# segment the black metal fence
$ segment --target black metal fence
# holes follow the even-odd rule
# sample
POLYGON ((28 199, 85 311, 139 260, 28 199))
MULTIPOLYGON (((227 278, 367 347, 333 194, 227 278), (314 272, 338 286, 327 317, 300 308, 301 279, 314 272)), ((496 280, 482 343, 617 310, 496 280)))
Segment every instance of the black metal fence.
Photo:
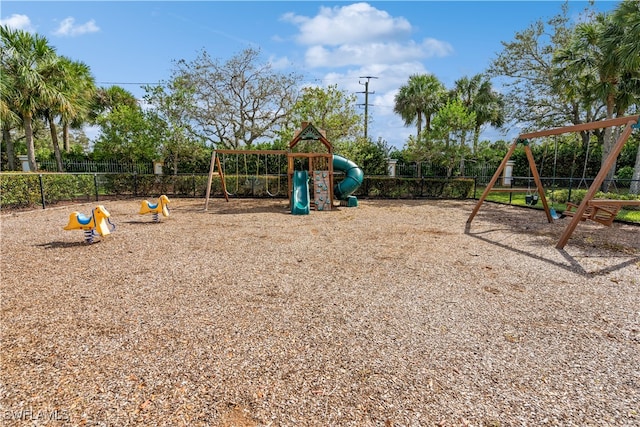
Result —
MULTIPOLYGON (((208 174, 159 175, 88 173, 0 173, 0 208, 5 209, 33 208, 40 205, 44 208, 49 205, 69 201, 87 202, 113 198, 155 197, 164 194, 173 197, 205 198, 207 192, 208 174)), ((352 195, 362 198, 473 198, 474 180, 466 178, 406 178, 382 176, 367 176, 352 195)), ((242 198, 288 198, 289 186, 287 174, 250 176, 246 175, 224 175, 227 196, 242 198)), ((214 174, 209 197, 225 197, 223 186, 219 175, 214 174)), ((342 173, 336 173, 335 181, 340 182, 343 178, 342 173)))
MULTIPOLYGON (((126 163, 115 161, 82 161, 62 160, 63 171, 69 173, 125 173, 154 174, 154 168, 153 163, 148 162, 142 163, 126 163)), ((51 172, 58 172, 58 167, 55 160, 45 160, 38 162, 39 167, 42 171, 51 172)))
POLYGON ((475 162, 469 161, 457 164, 449 169, 440 165, 435 165, 430 162, 397 162, 395 169, 397 177, 408 178, 437 177, 472 177, 476 178, 481 182, 489 182, 499 165, 499 163, 485 162, 475 162))
MULTIPOLYGON (((165 175, 153 174, 153 165, 139 165, 112 163, 79 162, 66 164, 70 168, 87 168, 117 170, 126 170, 130 172, 99 172, 55 173, 43 171, 39 173, 0 172, 0 209, 25 208, 48 205, 66 201, 97 201, 108 198, 153 197, 164 194, 174 197, 205 197, 207 191, 208 173, 165 175), (138 173, 142 169, 147 173, 138 173)), ((414 163, 397 162, 394 176, 366 176, 362 184, 352 195, 362 198, 478 198, 495 173, 498 164, 468 162, 449 169, 433 165, 428 162, 414 163)), ((271 171, 264 167, 259 174, 251 175, 248 170, 241 174, 225 174, 225 185, 228 197, 261 197, 288 198, 288 175, 277 170, 271 171)), ((560 203, 579 202, 593 182, 594 178, 543 177, 541 179, 549 199, 560 203)), ((618 179, 604 182, 603 186, 606 191, 599 194, 609 198, 632 198, 628 192, 633 183, 640 188, 640 181, 618 179)), ((517 188, 527 188, 534 192, 536 187, 533 177, 514 176, 510 178, 510 186, 517 188)), ((215 173, 210 192, 211 197, 224 197, 222 182, 215 173)), ((335 181, 340 182, 343 174, 336 172, 335 181)), ((502 176, 497 185, 504 185, 502 176)))

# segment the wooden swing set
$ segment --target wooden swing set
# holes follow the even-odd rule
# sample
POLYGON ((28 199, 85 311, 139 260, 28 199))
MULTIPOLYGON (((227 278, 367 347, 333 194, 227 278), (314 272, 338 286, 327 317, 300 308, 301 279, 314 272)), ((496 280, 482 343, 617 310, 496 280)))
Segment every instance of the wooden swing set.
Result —
POLYGON ((593 122, 522 134, 518 136, 508 151, 474 208, 466 222, 466 230, 469 230, 472 221, 490 192, 530 192, 530 189, 503 187, 494 187, 512 155, 518 145, 523 145, 536 186, 536 191, 543 205, 547 220, 551 223, 554 219, 550 211, 540 177, 529 144, 529 139, 604 128, 615 126, 625 126, 597 175, 591 184, 579 205, 568 203, 566 209, 563 214, 572 218, 560 238, 556 246, 557 249, 563 249, 580 221, 590 220, 610 226, 623 206, 640 206, 640 200, 595 199, 594 197, 604 181, 608 173, 613 166, 621 151, 634 129, 640 128, 640 114, 593 122))
MULTIPOLYGON (((289 144, 288 150, 241 150, 219 149, 213 150, 210 165, 206 190, 204 211, 207 211, 210 198, 213 177, 216 173, 221 181, 222 191, 226 201, 229 202, 229 193, 226 185, 224 168, 220 160, 220 155, 233 155, 245 157, 245 164, 247 155, 265 155, 265 174, 266 172, 266 156, 286 156, 287 168, 288 190, 290 202, 293 192, 293 178, 296 168, 296 161, 307 166, 309 176, 314 177, 314 183, 318 188, 323 187, 322 192, 317 189, 313 192, 313 197, 324 200, 324 209, 331 210, 334 203, 334 181, 333 158, 333 147, 331 143, 326 137, 326 133, 322 130, 318 129, 311 123, 303 122, 301 129, 297 131, 289 144), (327 152, 300 152, 296 147, 302 141, 316 142, 327 152), (320 176, 327 182, 319 182, 320 176)), ((317 208, 319 202, 315 199, 314 204, 317 208)), ((269 181, 265 177, 265 182, 269 181)), ((238 181, 236 176, 236 185, 238 181)))
MULTIPOLYGON (((205 211, 208 210, 208 204, 210 197, 211 186, 214 174, 218 175, 221 182, 222 192, 227 202, 229 202, 229 192, 227 188, 224 173, 224 168, 221 163, 220 158, 221 155, 228 155, 245 156, 245 163, 247 155, 266 156, 272 155, 281 156, 285 156, 289 153, 285 150, 242 150, 220 149, 215 149, 212 153, 208 177, 207 188, 205 198, 205 211)), ((265 174, 269 172, 266 169, 266 158, 265 161, 265 174)), ((236 182, 238 182, 238 178, 236 176, 236 182)), ((265 177, 265 182, 269 182, 268 181, 265 177)))

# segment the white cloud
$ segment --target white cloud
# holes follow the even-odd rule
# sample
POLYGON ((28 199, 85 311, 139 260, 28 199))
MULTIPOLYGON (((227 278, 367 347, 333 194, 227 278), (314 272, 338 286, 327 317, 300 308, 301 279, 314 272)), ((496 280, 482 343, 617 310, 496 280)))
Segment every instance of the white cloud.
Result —
POLYGON ((387 40, 405 36, 411 33, 411 25, 404 17, 394 18, 384 11, 377 9, 366 3, 356 3, 350 5, 331 8, 321 7, 317 16, 311 18, 297 15, 290 13, 283 16, 283 20, 290 22, 299 27, 300 32, 296 39, 299 43, 306 45, 327 45, 336 46, 341 44, 387 40))
POLYGON ((368 44, 344 44, 332 49, 321 46, 310 47, 305 54, 305 61, 308 67, 339 67, 353 65, 366 65, 380 63, 396 63, 428 58, 445 56, 453 52, 453 48, 447 43, 438 41, 434 39, 426 39, 420 44, 411 41, 404 43, 380 43, 376 42, 368 44))
POLYGON ((290 68, 292 64, 290 60, 285 56, 286 57, 281 57, 279 58, 275 56, 271 56, 269 59, 269 62, 274 69, 279 70, 284 70, 290 68))
MULTIPOLYGON (((428 74, 429 72, 421 62, 415 61, 401 63, 373 64, 348 70, 343 73, 333 72, 325 74, 321 80, 323 86, 335 85, 350 94, 358 94, 358 104, 364 104, 365 100, 364 95, 366 76, 378 77, 369 80, 368 90, 370 93, 368 98, 369 110, 368 136, 375 141, 380 137, 387 141, 391 145, 401 149, 410 135, 415 134, 415 126, 405 127, 401 118, 393 112, 395 101, 395 95, 400 87, 406 84, 410 75, 417 74, 428 74)), ((359 105, 360 111, 364 112, 363 105, 359 105)))
MULTIPOLYGON (((348 70, 342 73, 333 71, 324 75, 321 80, 327 85, 337 84, 343 89, 351 93, 361 92, 365 89, 363 85, 365 80, 364 76, 371 76, 376 78, 370 80, 369 87, 370 92, 375 91, 375 98, 389 91, 397 91, 399 87, 407 83, 409 75, 416 74, 426 74, 428 72, 420 62, 408 62, 407 63, 391 64, 374 64, 353 69, 348 70)), ((369 102, 374 102, 371 98, 369 102)))
POLYGON ((317 15, 313 17, 308 17, 289 13, 283 16, 282 20, 289 22, 296 26, 299 32, 295 38, 301 44, 309 46, 305 54, 306 67, 316 68, 327 67, 365 66, 378 63, 400 63, 450 55, 454 50, 449 43, 430 38, 418 42, 410 38, 413 26, 404 17, 393 17, 387 12, 376 8, 367 3, 356 3, 347 6, 321 7, 317 15))
POLYGON ((74 17, 67 17, 62 21, 57 29, 53 33, 54 35, 59 36, 76 36, 100 31, 100 28, 96 24, 94 20, 91 20, 85 23, 80 25, 76 25, 74 17))
POLYGON ((400 117, 393 112, 396 94, 399 88, 407 83, 409 76, 416 74, 429 74, 425 64, 426 59, 447 57, 455 51, 450 43, 428 37, 418 40, 412 39, 413 27, 405 17, 396 17, 367 3, 357 3, 332 8, 322 7, 316 16, 310 17, 290 13, 282 17, 283 21, 293 24, 299 30, 294 40, 307 47, 304 57, 305 69, 327 69, 332 71, 321 78, 323 85, 335 85, 348 93, 357 94, 359 104, 364 104, 365 76, 377 77, 369 80, 368 88, 369 120, 368 136, 375 140, 380 137, 400 149, 415 129, 411 127, 405 127, 400 117))
POLYGON ((17 14, 13 14, 8 18, 4 19, 0 19, 0 25, 6 26, 13 29, 18 30, 23 30, 29 32, 35 31, 35 29, 32 25, 30 19, 27 15, 17 14))

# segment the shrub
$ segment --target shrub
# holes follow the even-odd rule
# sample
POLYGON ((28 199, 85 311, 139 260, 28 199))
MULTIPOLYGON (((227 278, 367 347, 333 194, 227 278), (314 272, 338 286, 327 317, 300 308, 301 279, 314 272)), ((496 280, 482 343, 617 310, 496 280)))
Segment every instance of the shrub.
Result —
POLYGON ((41 204, 44 198, 45 204, 53 204, 65 200, 74 200, 84 198, 90 198, 95 188, 92 175, 84 174, 77 175, 71 174, 9 174, 0 174, 0 203, 1 207, 20 208, 31 207, 41 204), (41 195, 41 184, 43 193, 41 195))
POLYGON ((631 180, 633 177, 634 168, 630 166, 625 166, 618 170, 617 174, 616 174, 615 178, 621 180, 631 180))

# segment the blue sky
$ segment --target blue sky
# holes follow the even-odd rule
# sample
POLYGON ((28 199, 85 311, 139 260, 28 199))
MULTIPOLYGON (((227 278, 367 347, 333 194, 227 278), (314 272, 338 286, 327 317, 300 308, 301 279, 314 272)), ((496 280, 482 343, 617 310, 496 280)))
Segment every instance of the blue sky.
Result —
MULTIPOLYGON (((393 100, 396 92, 412 74, 432 73, 450 89, 457 79, 483 72, 502 49, 501 41, 513 41, 516 33, 525 29, 539 19, 546 20, 560 13, 562 1, 376 1, 362 2, 332 1, 27 1, 2 0, 0 13, 1 24, 34 32, 46 37, 59 54, 88 64, 99 86, 121 85, 140 99, 145 92, 140 86, 168 80, 176 60, 192 60, 204 49, 212 57, 224 61, 250 47, 259 48, 265 61, 270 61, 277 70, 301 72, 306 83, 326 86, 334 84, 349 93, 357 93, 359 103, 364 105, 365 76, 372 76, 369 89, 369 136, 375 140, 379 137, 401 149, 409 134, 415 133, 415 127, 407 128, 393 111, 393 100)), ((571 16, 577 20, 589 1, 569 1, 571 16)), ((599 11, 612 11, 619 2, 596 0, 594 7, 599 11)), ((494 139, 509 137, 489 129, 483 133, 483 138, 494 139)))

